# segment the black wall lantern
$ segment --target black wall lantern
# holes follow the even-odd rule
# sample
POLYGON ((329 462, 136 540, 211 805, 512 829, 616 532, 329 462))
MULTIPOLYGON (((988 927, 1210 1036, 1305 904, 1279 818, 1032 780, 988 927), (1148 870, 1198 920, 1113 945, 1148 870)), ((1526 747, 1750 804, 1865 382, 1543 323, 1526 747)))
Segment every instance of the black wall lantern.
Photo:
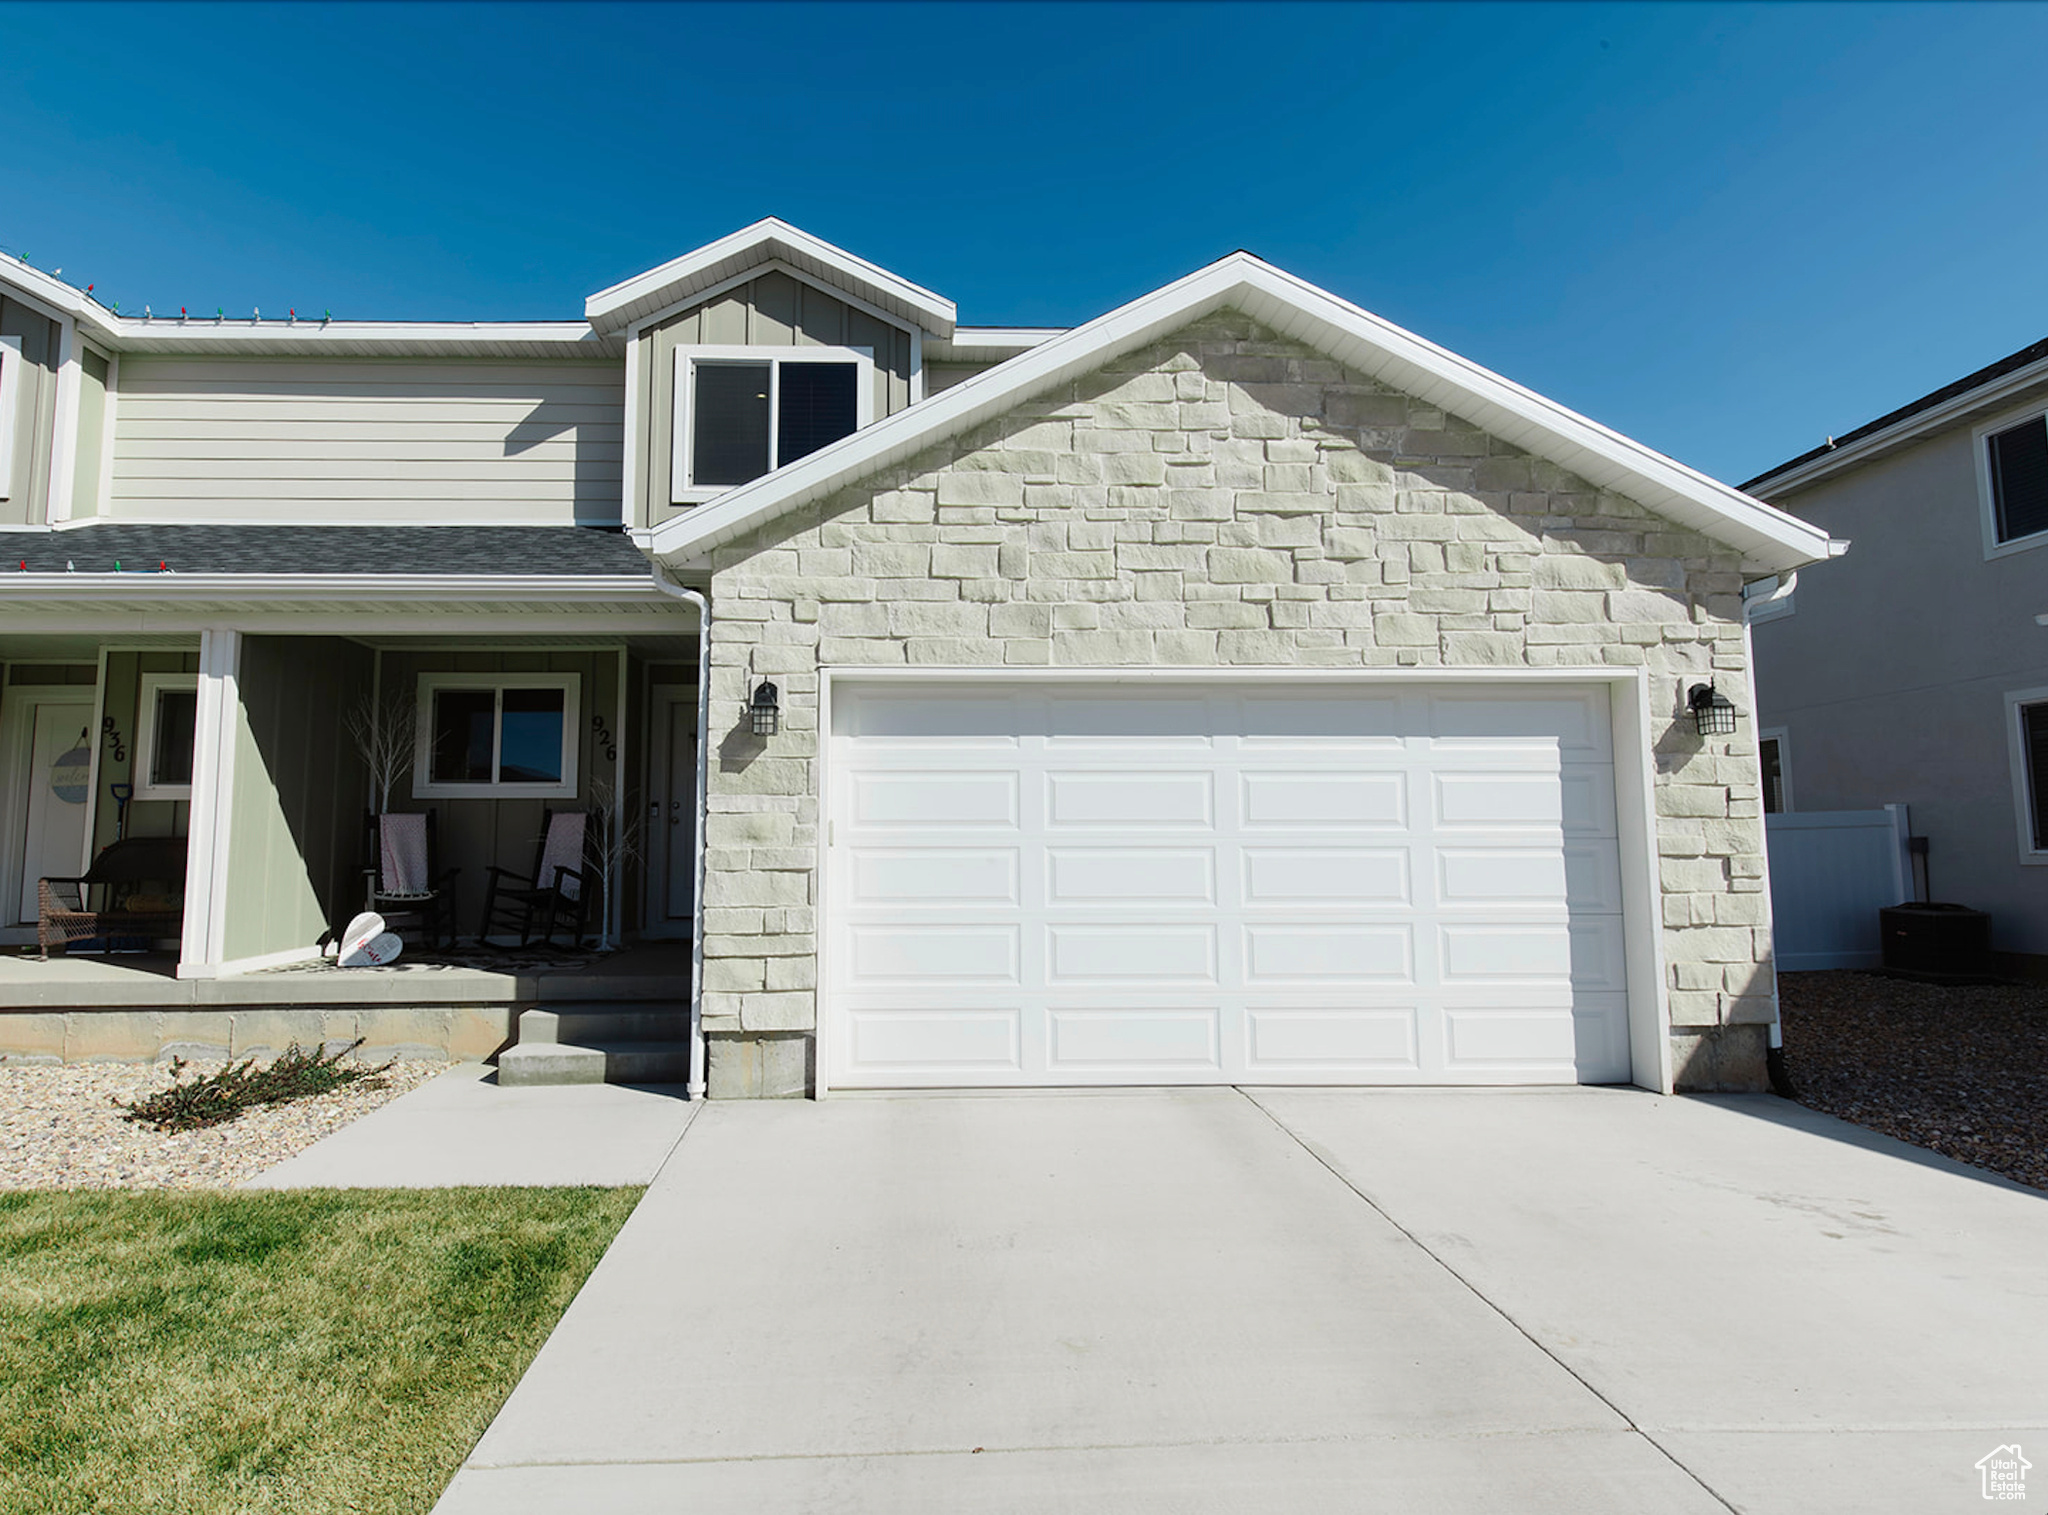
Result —
POLYGON ((1697 733, 1702 736, 1730 735, 1736 731, 1736 707, 1710 683, 1691 685, 1688 696, 1688 705, 1697 733))
POLYGON ((777 735, 779 724, 779 691, 774 683, 763 679, 753 690, 748 706, 753 734, 761 738, 777 735))

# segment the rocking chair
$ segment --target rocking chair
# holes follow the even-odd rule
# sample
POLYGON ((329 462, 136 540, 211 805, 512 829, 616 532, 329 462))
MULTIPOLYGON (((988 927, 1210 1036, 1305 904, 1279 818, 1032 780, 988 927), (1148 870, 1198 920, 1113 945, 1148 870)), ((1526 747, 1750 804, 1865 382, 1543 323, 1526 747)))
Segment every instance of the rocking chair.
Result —
POLYGON ((572 946, 580 948, 589 912, 591 890, 584 855, 588 816, 584 811, 544 812, 542 834, 537 861, 529 876, 493 866, 486 869, 489 875, 480 941, 488 944, 494 933, 515 934, 522 949, 536 938, 550 944, 559 924, 569 926, 572 946))
POLYGON ((366 909, 383 916, 389 929, 395 932, 417 927, 423 946, 454 945, 452 889, 459 868, 437 870, 436 815, 430 810, 423 814, 365 814, 365 835, 375 862, 365 869, 366 909))

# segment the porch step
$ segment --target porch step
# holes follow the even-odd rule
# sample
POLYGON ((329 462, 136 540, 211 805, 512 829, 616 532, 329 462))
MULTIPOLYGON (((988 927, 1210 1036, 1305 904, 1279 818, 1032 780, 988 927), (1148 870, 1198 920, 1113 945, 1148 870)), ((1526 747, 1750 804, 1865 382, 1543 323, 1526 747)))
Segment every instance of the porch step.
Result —
POLYGON ((498 1082, 506 1087, 606 1083, 683 1083, 689 1077, 688 1019, 684 1008, 620 1010, 599 1004, 527 1010, 520 1014, 517 1044, 498 1055, 498 1082))
POLYGON ((635 1040, 622 1042, 573 1044, 544 1042, 521 1042, 498 1055, 498 1083, 505 1087, 615 1083, 645 1084, 686 1082, 689 1069, 688 1041, 635 1040))

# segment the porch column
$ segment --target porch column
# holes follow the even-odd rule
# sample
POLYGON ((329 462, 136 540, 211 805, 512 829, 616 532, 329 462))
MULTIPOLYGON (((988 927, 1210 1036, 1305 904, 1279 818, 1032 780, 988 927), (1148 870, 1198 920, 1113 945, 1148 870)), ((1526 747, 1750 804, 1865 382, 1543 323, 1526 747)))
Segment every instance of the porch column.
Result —
POLYGON ((225 911, 224 901, 232 809, 234 755, 242 716, 238 684, 242 633, 228 628, 209 628, 201 632, 198 675, 191 796, 188 825, 188 856, 180 962, 177 971, 178 978, 215 978, 224 959, 225 911))

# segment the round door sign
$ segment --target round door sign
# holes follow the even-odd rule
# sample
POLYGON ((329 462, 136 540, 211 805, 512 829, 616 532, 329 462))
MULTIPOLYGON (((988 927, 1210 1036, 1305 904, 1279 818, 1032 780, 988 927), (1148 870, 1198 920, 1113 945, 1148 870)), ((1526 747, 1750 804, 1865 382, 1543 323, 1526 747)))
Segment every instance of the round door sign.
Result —
POLYGON ((90 750, 81 744, 57 756, 52 762, 50 776, 51 791, 61 801, 68 804, 83 804, 88 797, 90 780, 90 750))

